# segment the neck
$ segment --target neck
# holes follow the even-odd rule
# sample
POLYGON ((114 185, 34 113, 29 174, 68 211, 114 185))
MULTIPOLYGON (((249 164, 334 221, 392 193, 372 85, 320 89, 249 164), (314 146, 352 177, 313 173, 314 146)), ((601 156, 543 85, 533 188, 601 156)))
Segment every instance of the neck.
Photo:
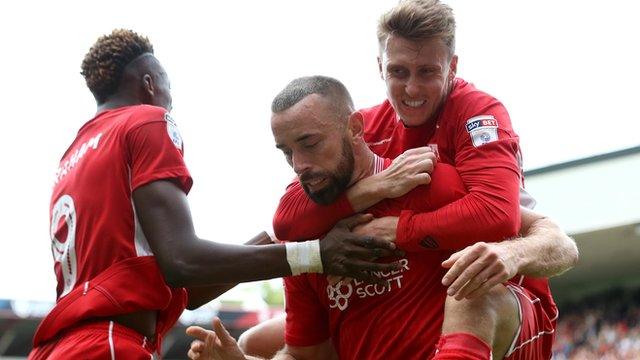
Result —
POLYGON ((111 97, 104 102, 97 105, 97 113, 100 113, 104 111, 111 110, 123 107, 143 104, 140 100, 135 98, 122 96, 117 96, 115 97, 111 97))
POLYGON ((355 145, 353 149, 354 153, 354 170, 349 187, 350 186, 361 180, 374 174, 376 163, 377 156, 370 150, 363 140, 362 142, 355 145))

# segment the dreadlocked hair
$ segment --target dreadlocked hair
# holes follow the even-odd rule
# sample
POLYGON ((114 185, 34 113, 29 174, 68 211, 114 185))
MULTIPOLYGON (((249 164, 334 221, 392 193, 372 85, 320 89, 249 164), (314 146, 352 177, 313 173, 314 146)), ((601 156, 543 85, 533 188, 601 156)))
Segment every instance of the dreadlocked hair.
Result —
POLYGON ((119 29, 115 29, 111 34, 100 37, 85 56, 81 66, 81 73, 85 79, 87 85, 98 103, 103 103, 108 97, 116 92, 123 75, 125 67, 131 62, 142 54, 149 53, 153 54, 153 47, 148 38, 142 36, 131 30, 119 29))

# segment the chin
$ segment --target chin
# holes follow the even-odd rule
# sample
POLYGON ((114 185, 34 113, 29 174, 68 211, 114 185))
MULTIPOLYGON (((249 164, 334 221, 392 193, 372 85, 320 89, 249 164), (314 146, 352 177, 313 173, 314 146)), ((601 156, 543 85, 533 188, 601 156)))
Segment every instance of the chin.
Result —
POLYGON ((322 205, 329 205, 336 201, 338 197, 339 193, 334 189, 330 188, 326 188, 315 192, 306 191, 309 198, 316 203, 322 205))
POLYGON ((414 117, 403 117, 401 116, 402 121, 406 127, 416 127, 424 124, 425 123, 427 118, 425 117, 418 118, 414 117))

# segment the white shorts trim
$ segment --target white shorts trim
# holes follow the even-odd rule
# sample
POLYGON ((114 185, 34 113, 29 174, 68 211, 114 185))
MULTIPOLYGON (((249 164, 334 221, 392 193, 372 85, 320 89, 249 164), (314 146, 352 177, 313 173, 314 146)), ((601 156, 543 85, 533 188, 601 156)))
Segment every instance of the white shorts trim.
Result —
MULTIPOLYGON (((520 344, 516 346, 517 341, 520 335, 522 328, 523 318, 523 314, 522 305, 520 301, 520 298, 517 294, 521 295, 533 304, 541 302, 539 298, 532 299, 518 287, 511 284, 507 284, 506 286, 513 294, 515 296, 518 303, 519 313, 520 317, 520 321, 516 335, 512 344, 508 351, 505 355, 505 358, 511 355, 516 351, 544 335, 554 334, 555 330, 553 329, 549 331, 541 331, 534 335, 530 338, 524 341, 520 344)), ((557 313, 556 316, 557 319, 557 313)))
POLYGON ((506 287, 512 294, 517 302, 519 319, 517 330, 512 341, 510 346, 506 354, 505 353, 505 358, 510 355, 515 351, 517 342, 521 333, 522 329, 523 319, 523 314, 522 305, 517 295, 513 286, 507 284, 506 287))
POLYGON ((115 352, 113 338, 113 330, 114 322, 112 321, 111 320, 109 324, 108 337, 109 343, 111 356, 111 360, 115 360, 115 352))

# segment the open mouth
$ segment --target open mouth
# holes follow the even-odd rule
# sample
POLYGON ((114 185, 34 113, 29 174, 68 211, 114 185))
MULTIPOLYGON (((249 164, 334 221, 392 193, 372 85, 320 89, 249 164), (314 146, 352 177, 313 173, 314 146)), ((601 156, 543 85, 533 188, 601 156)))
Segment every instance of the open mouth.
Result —
POLYGON ((418 108, 426 103, 426 101, 424 100, 403 100, 402 103, 406 106, 412 108, 418 108))
POLYGON ((318 177, 304 182, 305 186, 311 191, 316 191, 322 188, 325 184, 328 178, 324 177, 318 177))

